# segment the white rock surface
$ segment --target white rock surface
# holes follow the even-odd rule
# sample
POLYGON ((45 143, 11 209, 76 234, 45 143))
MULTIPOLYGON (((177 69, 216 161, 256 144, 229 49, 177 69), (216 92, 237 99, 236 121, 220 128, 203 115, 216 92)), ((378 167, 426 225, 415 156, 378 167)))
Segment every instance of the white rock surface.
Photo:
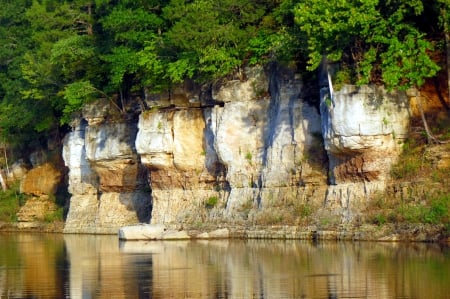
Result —
POLYGON ((143 224, 139 225, 134 225, 121 227, 118 232, 119 239, 124 240, 150 240, 161 239, 162 236, 167 229, 165 225, 161 224, 143 224))
POLYGON ((164 240, 188 240, 191 238, 186 231, 180 231, 168 230, 161 235, 161 239, 164 240))
POLYGON ((223 229, 212 230, 214 231, 206 232, 202 233, 196 236, 196 238, 201 239, 224 239, 229 238, 230 234, 230 233, 229 229, 225 228, 221 228, 223 229))
POLYGON ((134 143, 137 128, 131 123, 113 123, 111 124, 103 124, 92 126, 87 126, 85 134, 85 140, 86 156, 89 161, 111 160, 121 158, 135 158, 134 143))
POLYGON ((171 121, 173 118, 173 112, 145 112, 140 115, 138 125, 138 131, 135 143, 137 152, 141 155, 141 159, 142 163, 153 168, 164 168, 171 167, 173 163, 173 122, 171 121))
POLYGON ((326 90, 322 90, 321 108, 322 120, 322 128, 325 146, 329 156, 331 177, 330 181, 334 184, 361 181, 384 181, 389 177, 390 167, 395 162, 401 150, 401 145, 407 134, 410 114, 408 99, 405 92, 389 93, 380 87, 370 86, 355 87, 347 84, 339 91, 334 93, 331 98, 326 90))
POLYGON ((65 164, 69 170, 69 192, 74 195, 92 194, 91 195, 97 194, 98 183, 97 182, 97 175, 92 170, 86 156, 85 143, 85 126, 78 125, 73 131, 66 135, 63 144, 63 157, 65 164))
MULTIPOLYGON (((236 92, 226 89, 244 89, 239 94, 248 94, 247 82, 242 83, 242 87, 237 83, 230 85, 224 85, 218 94, 225 103, 224 107, 215 107, 211 114, 211 120, 208 124, 214 135, 214 147, 220 162, 224 164, 227 171, 226 178, 231 188, 228 199, 226 213, 228 217, 234 217, 244 206, 253 205, 256 209, 260 204, 260 188, 281 188, 293 185, 299 185, 313 177, 315 181, 322 183, 326 181, 325 174, 318 171, 313 171, 310 156, 311 152, 319 157, 324 155, 322 144, 320 138, 321 123, 318 111, 313 107, 303 102, 300 97, 301 91, 301 81, 292 76, 285 77, 281 75, 271 83, 272 93, 269 97, 269 90, 263 92, 263 97, 256 97, 246 96, 242 99, 236 97, 236 92), (225 99, 225 95, 234 97, 231 101, 225 99)), ((259 86, 270 86, 267 81, 259 86)), ((261 81, 269 78, 259 75, 261 81)))

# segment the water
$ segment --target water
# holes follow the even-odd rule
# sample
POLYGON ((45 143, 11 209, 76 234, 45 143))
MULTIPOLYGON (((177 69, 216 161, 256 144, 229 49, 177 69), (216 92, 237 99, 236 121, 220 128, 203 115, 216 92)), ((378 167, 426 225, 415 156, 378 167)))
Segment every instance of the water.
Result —
POLYGON ((254 240, 210 241, 120 242, 114 236, 39 234, 0 234, 0 298, 260 298, 450 298, 450 248, 433 244, 361 243, 340 242, 313 243, 304 241, 272 241, 254 240))

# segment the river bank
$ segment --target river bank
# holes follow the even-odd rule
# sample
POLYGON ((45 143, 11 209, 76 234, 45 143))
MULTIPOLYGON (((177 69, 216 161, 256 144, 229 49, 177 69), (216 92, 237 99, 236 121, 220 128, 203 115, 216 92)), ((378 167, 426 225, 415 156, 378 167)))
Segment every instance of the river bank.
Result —
MULTIPOLYGON (((222 239, 226 238, 239 239, 291 239, 319 241, 367 241, 390 242, 427 242, 450 243, 450 235, 444 225, 418 224, 386 224, 382 225, 366 224, 359 226, 346 226, 323 228, 315 226, 295 226, 283 225, 261 226, 249 226, 233 225, 227 226, 221 225, 217 226, 209 225, 205 225, 201 227, 185 227, 174 225, 162 225, 162 233, 138 239, 155 240, 177 240, 184 239, 188 240, 205 239, 222 239)), ((27 232, 50 233, 63 233, 64 226, 64 222, 46 223, 37 222, 31 223, 12 223, 0 222, 0 231, 5 232, 27 232)), ((141 224, 134 227, 151 227, 152 225, 141 224)), ((124 237, 123 239, 136 239, 132 238, 124 237)))
POLYGON ((4 222, 0 221, 0 232, 31 232, 54 233, 63 233, 64 226, 64 222, 59 222, 61 221, 55 222, 26 222, 28 223, 20 222, 4 222))

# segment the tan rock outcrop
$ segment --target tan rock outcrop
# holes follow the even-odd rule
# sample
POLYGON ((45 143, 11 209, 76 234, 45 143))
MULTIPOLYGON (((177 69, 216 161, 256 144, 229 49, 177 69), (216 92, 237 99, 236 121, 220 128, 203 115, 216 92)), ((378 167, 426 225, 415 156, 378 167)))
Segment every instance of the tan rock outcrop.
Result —
POLYGON ((40 197, 33 197, 27 200, 21 208, 17 214, 17 220, 20 222, 26 222, 30 223, 42 221, 45 221, 47 217, 51 216, 58 208, 54 200, 50 199, 49 196, 42 196, 40 197))
POLYGON ((64 229, 64 233, 90 233, 92 234, 97 233, 99 225, 97 221, 99 210, 99 196, 95 194, 72 194, 70 200, 70 205, 64 229))
POLYGON ((216 191, 219 181, 216 174, 221 171, 212 148, 206 145, 205 135, 205 122, 202 110, 196 109, 184 109, 160 112, 146 112, 141 115, 138 126, 139 130, 136 141, 136 147, 142 162, 149 169, 149 178, 151 183, 153 204, 152 209, 152 223, 163 223, 179 221, 200 221, 202 217, 199 208, 204 210, 204 202, 213 196, 222 197, 221 192, 216 191))
POLYGON ((49 163, 46 163, 42 165, 32 169, 26 174, 21 182, 21 192, 27 194, 38 196, 45 195, 51 195, 55 194, 57 188, 60 183, 64 174, 53 165, 49 163))

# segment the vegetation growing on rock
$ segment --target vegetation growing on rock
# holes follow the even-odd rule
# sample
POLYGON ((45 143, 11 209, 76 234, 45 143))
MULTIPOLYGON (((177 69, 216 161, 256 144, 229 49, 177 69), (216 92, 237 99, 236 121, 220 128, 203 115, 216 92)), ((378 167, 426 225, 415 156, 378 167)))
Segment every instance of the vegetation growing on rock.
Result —
POLYGON ((249 64, 262 64, 272 61, 296 61, 299 66, 308 64, 310 69, 317 68, 324 54, 331 60, 340 62, 347 79, 361 83, 380 82, 395 87, 421 85, 424 78, 435 75, 438 68, 432 57, 431 49, 442 51, 444 47, 444 28, 448 28, 450 10, 448 1, 366 1, 362 4, 358 1, 344 1, 331 5, 326 1, 219 0, 169 1, 144 0, 140 1, 80 0, 22 0, 18 1, 0 1, 1 5, 0 92, 0 124, 2 137, 21 147, 32 147, 43 136, 57 132, 86 103, 99 98, 109 98, 120 111, 131 94, 144 94, 169 90, 175 84, 189 78, 203 83, 231 74, 243 74, 240 69, 249 64))

